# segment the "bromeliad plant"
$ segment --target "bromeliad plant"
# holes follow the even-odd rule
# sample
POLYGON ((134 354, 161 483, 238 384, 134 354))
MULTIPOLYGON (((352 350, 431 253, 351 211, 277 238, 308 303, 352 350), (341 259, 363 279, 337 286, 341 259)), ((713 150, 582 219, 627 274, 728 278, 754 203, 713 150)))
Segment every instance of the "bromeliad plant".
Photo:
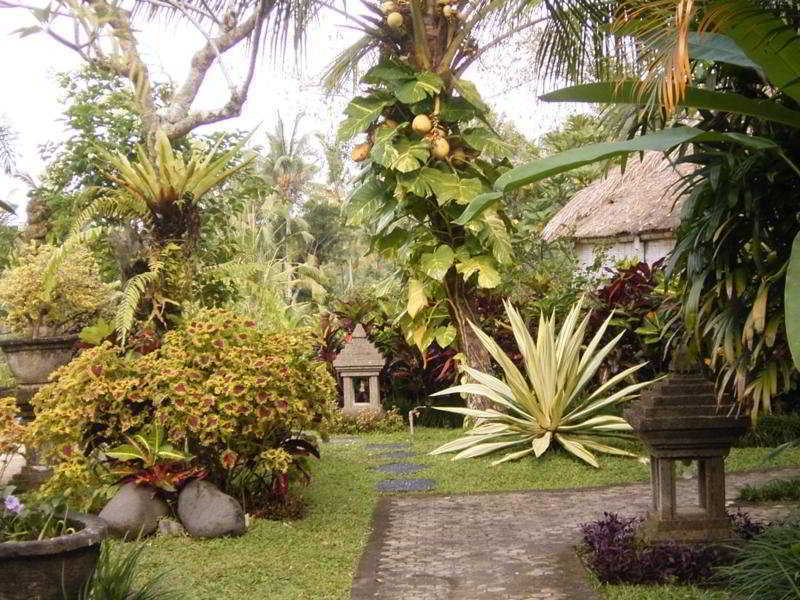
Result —
POLYGON ((588 390, 599 367, 621 338, 622 333, 600 348, 600 343, 613 315, 605 321, 585 348, 583 342, 591 315, 587 314, 579 323, 582 300, 573 306, 560 329, 556 330, 555 316, 547 318, 541 313, 536 340, 532 337, 519 313, 509 303, 505 303, 512 330, 524 362, 525 376, 501 348, 475 325, 470 324, 483 345, 504 371, 505 381, 468 367, 463 369, 475 382, 455 386, 434 395, 461 393, 481 395, 495 405, 484 410, 455 407, 436 407, 440 410, 452 412, 476 419, 475 425, 465 436, 435 449, 431 454, 457 452, 453 460, 480 456, 504 449, 523 446, 493 462, 492 466, 533 454, 539 458, 554 442, 593 467, 600 467, 592 451, 624 456, 637 457, 634 453, 609 444, 614 439, 633 439, 630 425, 621 417, 603 414, 602 410, 628 400, 654 381, 639 382, 612 391, 645 364, 635 365, 615 375, 594 390, 588 390))
POLYGON ((132 482, 154 486, 167 492, 176 492, 179 486, 191 478, 200 478, 205 476, 205 470, 189 465, 193 457, 177 450, 167 442, 164 429, 154 422, 132 436, 125 436, 128 442, 105 452, 105 456, 113 461, 109 466, 109 473, 116 479, 116 483, 132 482))
POLYGON ((106 233, 108 223, 121 226, 116 237, 126 242, 124 254, 129 254, 130 273, 123 268, 124 287, 121 301, 114 319, 114 325, 123 343, 137 320, 161 331, 172 327, 184 301, 190 296, 197 269, 195 254, 205 211, 209 208, 209 192, 250 163, 253 157, 240 157, 241 143, 225 151, 220 148, 223 138, 209 150, 194 149, 188 160, 174 149, 164 131, 158 131, 152 154, 143 146, 138 147, 136 161, 131 161, 124 155, 98 148, 97 153, 111 171, 107 177, 117 185, 113 188, 97 188, 90 190, 95 200, 75 219, 71 234, 49 263, 49 282, 51 289, 55 284, 52 275, 58 267, 74 250, 106 233))

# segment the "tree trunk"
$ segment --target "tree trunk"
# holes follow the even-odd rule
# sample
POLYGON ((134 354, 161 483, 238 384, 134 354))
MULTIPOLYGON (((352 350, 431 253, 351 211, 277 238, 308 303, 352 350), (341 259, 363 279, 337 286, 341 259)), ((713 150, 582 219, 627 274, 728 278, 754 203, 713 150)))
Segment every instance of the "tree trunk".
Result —
MULTIPOLYGON (((465 356, 467 365, 472 368, 490 374, 492 370, 491 358, 470 326, 468 322, 477 323, 468 293, 472 289, 452 267, 445 276, 444 282, 448 297, 449 314, 458 334, 459 349, 465 356)), ((467 395, 466 401, 469 408, 482 410, 494 406, 490 400, 481 396, 473 395, 467 395)))

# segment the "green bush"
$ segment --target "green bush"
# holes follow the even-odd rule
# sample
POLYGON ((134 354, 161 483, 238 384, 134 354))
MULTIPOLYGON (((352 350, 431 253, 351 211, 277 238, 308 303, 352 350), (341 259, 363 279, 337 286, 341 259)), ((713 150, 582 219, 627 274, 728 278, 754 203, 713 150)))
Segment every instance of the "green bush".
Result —
POLYGON ((726 579, 733 597, 743 600, 786 600, 800 598, 800 517, 795 517, 779 525, 770 527, 761 535, 746 543, 738 553, 735 562, 732 566, 720 569, 720 575, 726 579))
POLYGON ((56 250, 54 246, 31 243, 22 248, 16 257, 17 264, 3 273, 0 279, 0 304, 6 312, 5 323, 16 334, 37 337, 76 332, 109 311, 114 292, 112 286, 102 283, 98 266, 89 249, 80 248, 70 256, 70 260, 60 265, 54 274, 52 289, 46 289, 45 281, 49 263, 56 250))
POLYGON ((800 477, 786 479, 777 479, 758 486, 747 485, 740 490, 738 497, 739 500, 747 502, 793 501, 800 501, 800 477))
POLYGON ((758 421, 755 427, 750 430, 736 442, 735 447, 776 447, 780 445, 800 438, 800 414, 791 413, 782 415, 763 415, 758 421))
POLYGON ((393 433, 402 431, 406 428, 403 417, 395 407, 385 412, 374 410, 364 410, 355 415, 350 415, 338 410, 334 412, 330 428, 330 433, 347 434, 374 433, 393 433))
POLYGON ((90 469, 95 452, 126 442, 125 435, 138 432, 151 422, 165 427, 170 443, 196 457, 196 463, 207 471, 209 478, 224 487, 243 485, 265 487, 275 474, 285 475, 302 460, 285 442, 312 428, 326 434, 335 393, 334 382, 324 363, 316 359, 314 334, 305 328, 274 334, 257 329, 256 324, 225 310, 202 310, 163 338, 163 345, 146 355, 131 355, 108 343, 89 349, 55 373, 54 382, 46 386, 31 400, 37 418, 23 430, 23 441, 41 446, 44 459, 54 466, 54 476, 42 489, 51 493, 71 493, 76 499, 84 498, 94 481, 90 469))

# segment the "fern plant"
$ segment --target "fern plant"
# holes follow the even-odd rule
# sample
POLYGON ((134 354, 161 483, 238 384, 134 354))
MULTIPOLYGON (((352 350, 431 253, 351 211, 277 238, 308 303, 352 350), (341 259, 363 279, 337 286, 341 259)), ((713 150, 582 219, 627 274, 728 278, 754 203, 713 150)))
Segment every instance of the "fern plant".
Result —
POLYGON ((634 453, 613 445, 613 440, 633 439, 630 425, 621 417, 605 414, 603 410, 630 399, 653 381, 630 384, 613 391, 645 364, 633 366, 615 375, 594 389, 589 389, 601 364, 622 337, 622 332, 603 347, 599 346, 613 315, 609 316, 584 348, 584 339, 589 322, 589 313, 579 322, 582 300, 573 306, 560 329, 556 330, 555 316, 540 315, 536 341, 530 334, 521 316, 509 303, 503 302, 524 364, 525 376, 491 337, 470 322, 479 340, 505 373, 505 381, 469 367, 462 368, 475 382, 454 386, 433 395, 438 396, 457 393, 478 395, 490 400, 493 406, 482 410, 458 407, 434 407, 476 419, 475 424, 467 435, 435 449, 431 454, 457 452, 453 460, 485 455, 499 450, 515 448, 512 452, 493 462, 492 466, 533 454, 539 458, 554 442, 593 467, 600 467, 593 452, 635 457, 634 453))

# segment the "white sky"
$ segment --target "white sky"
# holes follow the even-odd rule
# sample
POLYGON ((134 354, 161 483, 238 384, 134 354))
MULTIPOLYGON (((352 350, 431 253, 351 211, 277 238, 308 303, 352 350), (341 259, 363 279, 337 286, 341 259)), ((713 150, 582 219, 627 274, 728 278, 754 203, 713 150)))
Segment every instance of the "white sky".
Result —
MULTIPOLYGON (((21 11, 0 10, 0 115, 5 115, 19 134, 17 142, 20 169, 37 177, 44 167, 38 156, 38 146, 48 141, 56 141, 65 137, 60 98, 61 92, 54 80, 54 73, 81 68, 81 61, 77 55, 42 34, 35 34, 21 39, 11 33, 16 29, 33 24, 33 18, 21 11)), ((287 123, 291 123, 298 112, 305 112, 304 126, 307 133, 327 133, 334 130, 346 101, 345 97, 326 100, 319 86, 320 74, 326 63, 358 36, 355 32, 338 27, 345 18, 330 14, 309 34, 307 56, 301 73, 297 73, 288 59, 286 70, 262 60, 241 117, 205 129, 252 129, 260 124, 260 131, 271 131, 278 109, 287 123)), ((509 89, 508 69, 525 68, 502 59, 506 57, 493 54, 484 65, 467 73, 467 78, 475 81, 485 99, 528 136, 535 137, 555 127, 568 111, 567 107, 536 103, 536 83, 509 89), (499 68, 490 61, 506 63, 499 68)), ((178 30, 169 30, 161 23, 144 26, 140 36, 142 49, 156 79, 181 81, 189 58, 205 40, 185 24, 178 30)), ((215 107, 219 98, 227 98, 227 87, 219 69, 214 68, 204 85, 195 107, 215 107)), ((25 184, 0 173, 0 197, 20 207, 18 213, 23 221, 27 188, 25 184)), ((225 64, 230 72, 243 72, 242 54, 227 58, 225 64)), ((263 139, 263 134, 256 133, 255 140, 263 139)))

